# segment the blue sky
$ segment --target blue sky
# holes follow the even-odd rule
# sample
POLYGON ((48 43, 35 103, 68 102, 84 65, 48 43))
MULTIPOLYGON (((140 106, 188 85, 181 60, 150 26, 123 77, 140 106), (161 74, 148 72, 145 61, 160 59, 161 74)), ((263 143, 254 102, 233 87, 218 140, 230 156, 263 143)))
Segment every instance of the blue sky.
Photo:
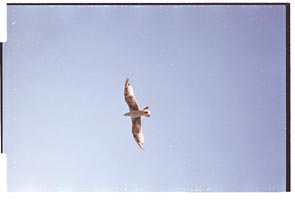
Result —
POLYGON ((264 6, 199 6, 8 6, 8 41, 4 45, 4 103, 3 107, 4 121, 4 150, 8 159, 8 191, 191 191, 196 192, 285 191, 285 159, 286 127, 285 108, 286 84, 285 7, 280 5, 264 6), (129 110, 123 95, 125 78, 129 78, 140 106, 149 106, 152 116, 142 120, 145 139, 145 150, 141 151, 134 141, 131 131, 131 120, 121 115, 129 110))

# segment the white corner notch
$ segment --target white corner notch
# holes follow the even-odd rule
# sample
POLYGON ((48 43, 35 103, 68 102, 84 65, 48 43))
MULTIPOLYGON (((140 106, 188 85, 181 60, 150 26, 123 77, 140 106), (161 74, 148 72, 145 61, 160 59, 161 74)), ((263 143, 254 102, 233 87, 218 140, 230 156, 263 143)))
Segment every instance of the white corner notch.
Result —
POLYGON ((5 192, 7 192, 7 158, 5 154, 1 153, 0 154, 0 178, 1 176, 0 181, 0 193, 5 192))
POLYGON ((0 1, 0 43, 3 43, 7 41, 7 5, 5 1, 0 1))

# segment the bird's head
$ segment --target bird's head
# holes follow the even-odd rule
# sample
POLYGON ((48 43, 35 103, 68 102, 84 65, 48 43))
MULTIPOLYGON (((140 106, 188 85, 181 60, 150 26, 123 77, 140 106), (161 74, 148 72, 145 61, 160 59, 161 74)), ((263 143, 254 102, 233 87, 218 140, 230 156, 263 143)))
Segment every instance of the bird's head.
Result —
POLYGON ((151 114, 149 110, 144 110, 144 116, 146 117, 150 117, 151 114))

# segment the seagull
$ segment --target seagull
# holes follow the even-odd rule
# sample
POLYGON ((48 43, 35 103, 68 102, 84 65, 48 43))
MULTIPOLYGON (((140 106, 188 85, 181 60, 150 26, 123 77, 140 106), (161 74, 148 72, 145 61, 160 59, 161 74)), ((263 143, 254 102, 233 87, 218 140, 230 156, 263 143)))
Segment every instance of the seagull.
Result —
POLYGON ((133 136, 139 147, 143 150, 144 148, 144 139, 142 131, 141 118, 142 116, 149 117, 150 117, 151 114, 147 107, 143 108, 145 109, 140 110, 138 104, 134 95, 134 92, 132 87, 130 83, 128 77, 125 82, 124 94, 126 103, 128 104, 130 112, 125 113, 124 116, 130 117, 132 121, 132 130, 133 136))

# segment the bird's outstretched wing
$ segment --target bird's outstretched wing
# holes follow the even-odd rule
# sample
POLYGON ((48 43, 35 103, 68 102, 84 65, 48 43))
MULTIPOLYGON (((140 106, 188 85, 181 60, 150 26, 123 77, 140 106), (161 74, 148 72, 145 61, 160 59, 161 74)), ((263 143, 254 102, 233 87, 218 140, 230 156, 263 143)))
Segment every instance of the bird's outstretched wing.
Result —
POLYGON ((129 107, 130 111, 135 110, 139 110, 139 108, 138 104, 134 95, 133 89, 129 82, 129 79, 126 79, 124 92, 125 100, 129 107))
POLYGON ((134 138, 138 145, 143 151, 144 148, 144 139, 142 131, 141 120, 141 118, 139 117, 137 118, 132 118, 132 131, 134 138))

